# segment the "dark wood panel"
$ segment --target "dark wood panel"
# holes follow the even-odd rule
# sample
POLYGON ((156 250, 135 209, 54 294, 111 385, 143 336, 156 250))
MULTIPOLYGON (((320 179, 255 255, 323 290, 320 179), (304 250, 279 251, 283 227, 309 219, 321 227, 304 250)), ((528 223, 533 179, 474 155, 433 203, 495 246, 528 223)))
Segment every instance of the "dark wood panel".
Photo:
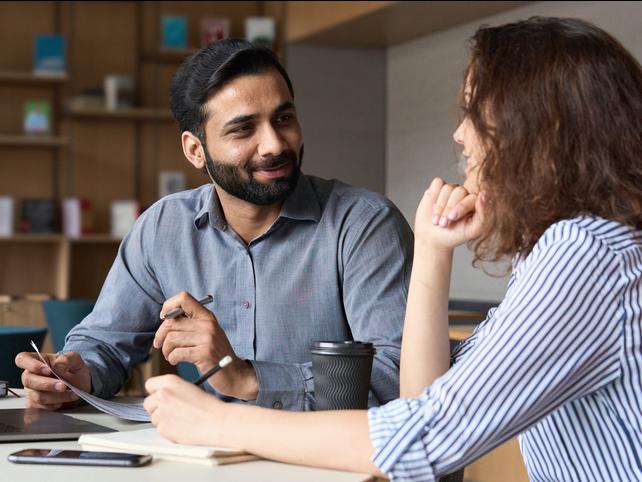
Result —
POLYGON ((55 29, 54 14, 55 6, 53 1, 2 1, 0 5, 0 46, 0 69, 18 69, 31 71, 33 67, 33 42, 35 34, 44 33, 53 33, 55 29))
POLYGON ((79 298, 96 299, 104 282, 110 268, 117 253, 118 248, 118 244, 114 243, 105 243, 103 244, 74 244, 71 249, 70 258, 71 265, 69 295, 72 298, 79 298))
POLYGON ((72 190, 77 196, 91 200, 93 205, 95 228, 98 233, 106 233, 110 231, 110 206, 112 200, 136 198, 136 170, 136 122, 116 120, 112 121, 91 120, 93 121, 75 122, 72 129, 73 144, 71 148, 72 168, 70 185, 72 190))

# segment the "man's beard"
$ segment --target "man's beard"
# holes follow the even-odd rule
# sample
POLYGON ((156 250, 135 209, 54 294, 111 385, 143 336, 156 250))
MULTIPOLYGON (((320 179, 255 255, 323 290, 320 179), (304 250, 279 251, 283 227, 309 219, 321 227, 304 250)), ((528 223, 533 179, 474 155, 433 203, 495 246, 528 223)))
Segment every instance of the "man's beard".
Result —
POLYGON ((213 160, 210 155, 206 145, 203 145, 206 161, 205 171, 218 186, 230 195, 250 203, 258 205, 268 205, 283 201, 292 193, 296 186, 301 170, 303 151, 303 146, 298 157, 293 150, 286 150, 278 156, 258 166, 251 161, 247 161, 242 165, 233 165, 213 160), (292 170, 288 175, 269 182, 259 182, 254 179, 253 174, 257 170, 273 168, 287 162, 292 165, 292 170))

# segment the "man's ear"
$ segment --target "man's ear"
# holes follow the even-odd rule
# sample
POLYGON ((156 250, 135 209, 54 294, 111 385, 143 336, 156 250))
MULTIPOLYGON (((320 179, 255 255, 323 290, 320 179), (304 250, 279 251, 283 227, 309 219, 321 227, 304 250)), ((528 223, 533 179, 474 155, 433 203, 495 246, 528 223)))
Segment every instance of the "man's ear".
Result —
POLYGON ((181 136, 182 147, 185 156, 190 163, 199 170, 205 166, 205 158, 204 147, 199 138, 189 131, 184 131, 181 136))

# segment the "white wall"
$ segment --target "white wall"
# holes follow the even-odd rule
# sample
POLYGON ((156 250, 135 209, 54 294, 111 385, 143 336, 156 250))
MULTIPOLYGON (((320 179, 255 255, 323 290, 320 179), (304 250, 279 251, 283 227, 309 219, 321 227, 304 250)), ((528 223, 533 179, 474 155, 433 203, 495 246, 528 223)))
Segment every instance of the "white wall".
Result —
POLYGON ((386 51, 379 49, 336 49, 297 45, 288 48, 286 54, 287 68, 294 86, 296 103, 303 130, 305 150, 303 171, 326 178, 336 178, 348 183, 384 193, 385 185, 385 111, 386 51))
MULTIPOLYGON (((642 2, 539 2, 388 49, 387 57, 387 110, 386 193, 400 208, 412 225, 417 204, 428 182, 436 176, 457 180, 455 149, 452 140, 452 132, 456 122, 456 97, 468 56, 467 41, 481 23, 496 25, 537 15, 577 17, 593 22, 620 40, 638 59, 642 59, 642 2)), ((460 248, 456 254, 451 289, 451 298, 501 299, 505 290, 506 279, 491 278, 471 267, 471 255, 465 248, 460 248)))

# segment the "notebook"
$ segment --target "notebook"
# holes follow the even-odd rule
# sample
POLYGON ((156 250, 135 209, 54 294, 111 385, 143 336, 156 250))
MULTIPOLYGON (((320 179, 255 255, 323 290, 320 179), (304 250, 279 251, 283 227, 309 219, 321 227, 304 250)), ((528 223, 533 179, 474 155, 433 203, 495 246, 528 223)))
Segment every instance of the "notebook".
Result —
POLYGON ((240 450, 227 448, 177 444, 172 442, 161 436, 156 427, 147 429, 117 432, 106 434, 82 434, 78 441, 82 446, 84 450, 101 451, 119 451, 143 454, 152 454, 155 458, 209 465, 223 465, 244 462, 258 459, 259 457, 240 450))

